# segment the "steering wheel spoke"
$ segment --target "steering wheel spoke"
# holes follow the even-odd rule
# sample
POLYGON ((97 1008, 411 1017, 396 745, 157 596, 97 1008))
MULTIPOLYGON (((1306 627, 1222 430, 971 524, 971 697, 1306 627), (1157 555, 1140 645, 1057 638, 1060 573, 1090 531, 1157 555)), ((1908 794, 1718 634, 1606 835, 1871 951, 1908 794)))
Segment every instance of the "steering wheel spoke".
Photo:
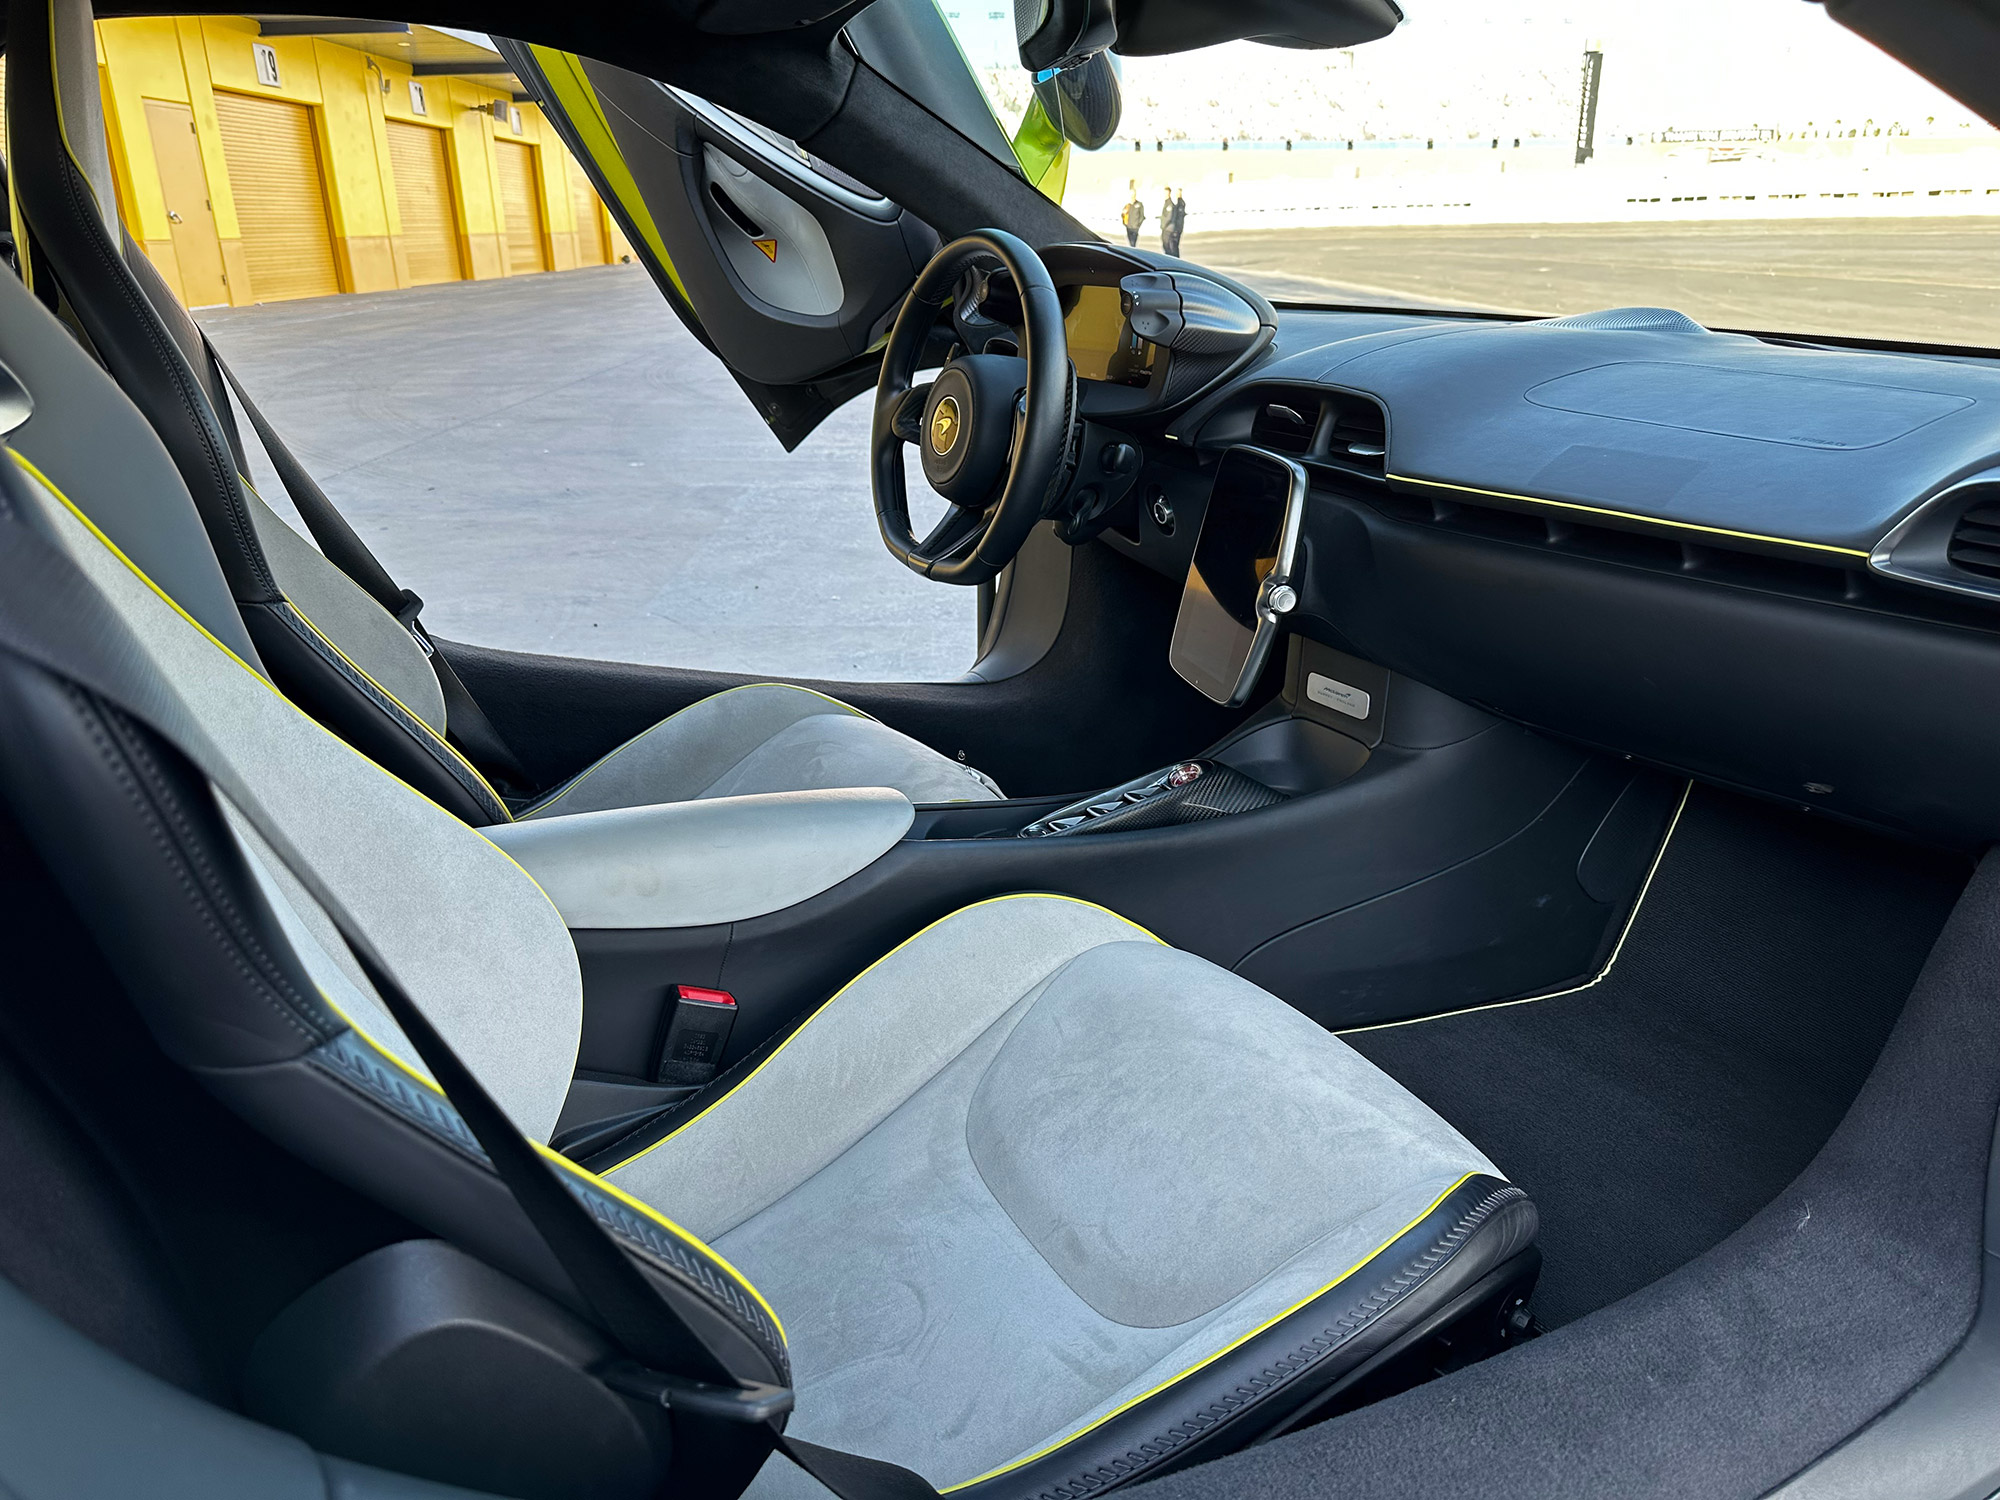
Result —
POLYGON ((924 408, 932 385, 927 383, 913 387, 901 397, 890 420, 890 426, 896 437, 909 444, 916 445, 922 441, 924 408))

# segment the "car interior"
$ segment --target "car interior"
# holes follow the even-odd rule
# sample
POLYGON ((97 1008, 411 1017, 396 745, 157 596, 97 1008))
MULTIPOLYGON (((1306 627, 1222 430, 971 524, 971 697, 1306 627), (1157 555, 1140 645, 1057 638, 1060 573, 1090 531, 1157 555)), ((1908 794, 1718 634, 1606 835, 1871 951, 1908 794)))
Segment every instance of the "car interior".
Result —
MULTIPOLYGON (((92 22, 146 7, 42 0, 6 12, 6 155, 13 269, 0 283, 0 857, 9 968, 0 1022, 0 1493, 299 1496, 1080 1497, 1135 1483, 1193 1495, 1990 1494, 2000 1446, 1966 1427, 2000 1387, 2000 1225, 1992 1152, 2000 1100, 2000 780, 2000 353, 1725 332, 1652 306, 1549 318, 1278 304, 1223 272, 1099 238, 1026 179, 927 0, 541 7, 453 0, 419 16, 489 32, 578 157, 663 296, 790 449, 847 400, 870 402, 874 518, 890 555, 935 585, 979 591, 979 660, 948 684, 789 681, 506 651, 440 636, 294 455, 118 218, 92 22), (245 479, 254 438, 310 534, 294 529, 245 479), (948 503, 918 536, 910 474, 948 503)), ((1388 0, 1054 3, 1017 15, 1022 60, 1045 69, 1242 38, 1360 47, 1399 23, 1388 0)), ((1863 2, 1831 15, 1953 88, 1966 37, 1863 2)))

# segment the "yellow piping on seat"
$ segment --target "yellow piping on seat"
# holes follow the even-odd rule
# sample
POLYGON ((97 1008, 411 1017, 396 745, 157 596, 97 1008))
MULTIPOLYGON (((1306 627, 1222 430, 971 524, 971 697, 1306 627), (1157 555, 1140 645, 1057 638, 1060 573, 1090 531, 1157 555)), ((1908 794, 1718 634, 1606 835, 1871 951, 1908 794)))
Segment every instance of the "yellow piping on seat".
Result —
POLYGON ((431 742, 449 754, 474 777, 501 810, 505 821, 513 821, 504 800, 471 762, 423 719, 406 705, 340 648, 287 594, 285 598, 287 605, 324 645, 421 729, 431 742))
MULTIPOLYGON (((309 725, 386 777, 391 775, 342 739, 298 710, 276 687, 197 621, 127 556, 113 541, 28 459, 10 448, 6 454, 62 505, 108 551, 165 604, 227 658, 309 725)), ((784 1338, 782 1322, 760 1293, 731 1263, 689 1232, 653 1208, 540 1144, 535 1142, 538 1152, 564 1170, 578 1175, 696 1249, 719 1266, 765 1311, 784 1338)), ((443 1098, 443 1090, 426 1074, 414 1068, 356 1024, 322 988, 321 1000, 363 1041, 403 1074, 443 1098)), ((519 863, 475 829, 466 830, 520 869, 519 863)), ((548 900, 540 885, 523 869, 523 877, 548 900)), ((429 801, 420 791, 403 785, 414 795, 429 801)), ((437 809, 441 816, 450 817, 441 807, 437 809)))

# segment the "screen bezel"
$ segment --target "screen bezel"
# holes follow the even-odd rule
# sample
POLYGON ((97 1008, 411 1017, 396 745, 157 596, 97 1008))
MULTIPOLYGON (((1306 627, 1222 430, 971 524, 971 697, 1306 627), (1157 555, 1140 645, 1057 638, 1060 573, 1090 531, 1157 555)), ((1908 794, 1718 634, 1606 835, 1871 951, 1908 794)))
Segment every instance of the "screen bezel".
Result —
POLYGON ((1301 465, 1279 454, 1249 445, 1231 445, 1220 461, 1191 553, 1169 654, 1170 664, 1178 676, 1216 703, 1234 707, 1246 701, 1261 674, 1279 630, 1279 617, 1265 606, 1270 592, 1280 584, 1292 584, 1308 486, 1307 474, 1301 465), (1193 586, 1217 486, 1222 485, 1232 464, 1248 462, 1270 466, 1288 481, 1276 561, 1259 586, 1256 625, 1248 630, 1219 606, 1206 589, 1193 586), (1212 625, 1218 614, 1246 638, 1232 677, 1226 668, 1219 674, 1197 657, 1194 647, 1197 633, 1204 623, 1212 625))

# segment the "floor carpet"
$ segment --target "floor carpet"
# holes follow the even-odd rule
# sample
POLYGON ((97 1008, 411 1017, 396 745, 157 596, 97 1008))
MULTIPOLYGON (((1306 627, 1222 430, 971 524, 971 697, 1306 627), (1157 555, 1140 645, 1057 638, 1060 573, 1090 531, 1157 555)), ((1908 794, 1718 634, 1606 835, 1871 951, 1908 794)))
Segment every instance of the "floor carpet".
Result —
POLYGON ((1615 1301, 1717 1244, 1781 1191, 1829 1137, 1868 1074, 1970 870, 1969 862, 1883 840, 1795 812, 1699 788, 1687 804, 1609 976, 1585 991, 1542 1001, 1346 1035, 1346 1040, 1448 1118, 1538 1204, 1545 1267, 1534 1306, 1551 1328, 1615 1301))

